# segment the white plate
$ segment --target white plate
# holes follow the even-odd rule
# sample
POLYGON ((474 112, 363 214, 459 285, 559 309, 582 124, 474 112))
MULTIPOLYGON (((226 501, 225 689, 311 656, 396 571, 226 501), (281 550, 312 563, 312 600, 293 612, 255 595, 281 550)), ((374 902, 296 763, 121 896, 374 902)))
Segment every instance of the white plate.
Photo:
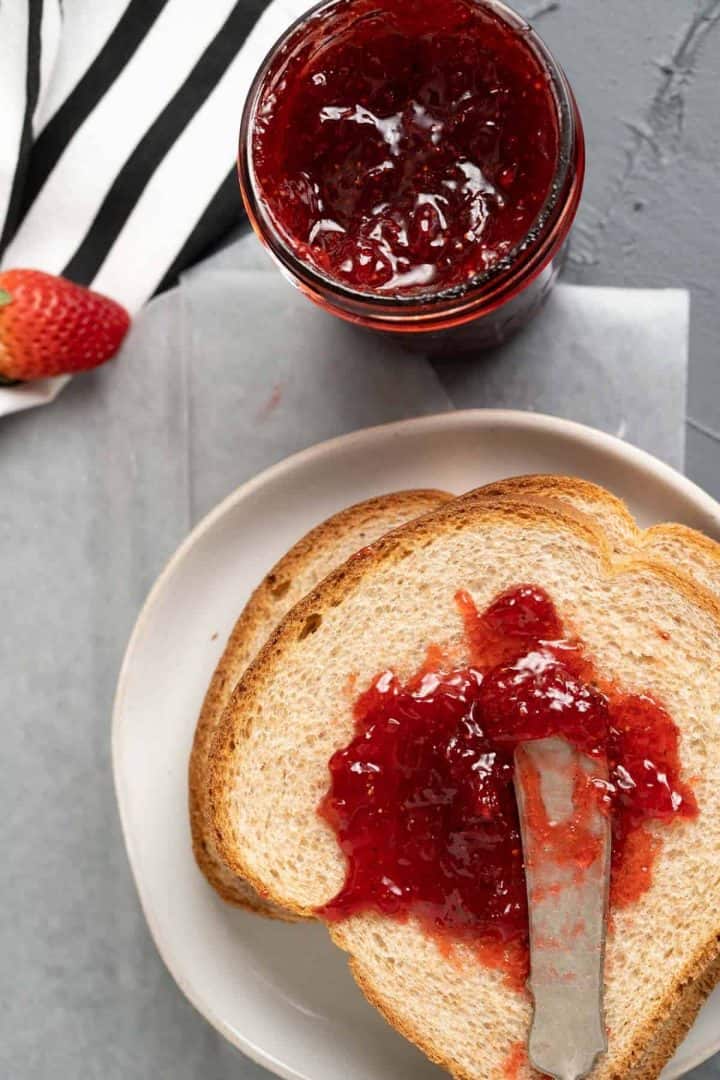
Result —
MULTIPOLYGON (((626 500, 641 524, 676 519, 720 538, 720 506, 674 470, 617 439, 576 424, 534 414, 477 410, 416 419, 362 431, 316 446, 274 466, 236 491, 198 525, 169 563, 150 594, 130 640, 119 681, 114 713, 113 750, 115 780, 126 843, 145 914, 159 951, 181 989, 204 1016, 237 1047, 279 1076, 306 1080, 438 1080, 443 1074, 382 1022, 354 985, 342 954, 331 945, 321 925, 281 925, 233 909, 219 902, 198 872, 192 858, 187 817, 186 772, 191 739, 203 694, 231 627, 248 594, 275 560, 310 527, 342 507, 381 492, 414 487, 435 487, 460 492, 501 477, 532 472, 570 473, 598 482, 626 500)), ((676 1078, 720 1049, 720 993, 715 992, 664 1077, 676 1078)))

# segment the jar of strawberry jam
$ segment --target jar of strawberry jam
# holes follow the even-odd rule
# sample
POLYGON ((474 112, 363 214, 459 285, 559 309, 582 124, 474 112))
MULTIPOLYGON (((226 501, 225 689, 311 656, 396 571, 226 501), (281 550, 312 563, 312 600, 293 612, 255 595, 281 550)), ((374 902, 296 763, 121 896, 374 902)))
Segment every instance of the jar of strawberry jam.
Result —
POLYGON ((541 40, 521 18, 498 0, 332 0, 318 5, 288 29, 264 61, 249 93, 241 127, 239 165, 242 195, 253 228, 292 282, 321 307, 359 325, 399 335, 431 351, 481 347, 503 341, 538 309, 557 276, 564 244, 579 202, 584 169, 584 145, 580 116, 566 77, 541 40))

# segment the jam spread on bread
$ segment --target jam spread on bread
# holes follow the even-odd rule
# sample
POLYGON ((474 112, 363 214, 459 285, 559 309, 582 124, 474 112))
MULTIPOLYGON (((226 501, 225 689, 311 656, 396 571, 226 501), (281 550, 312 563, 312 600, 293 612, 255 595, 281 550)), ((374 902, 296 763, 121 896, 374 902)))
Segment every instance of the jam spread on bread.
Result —
POLYGON ((356 0, 351 4, 340 2, 321 15, 292 51, 283 49, 279 71, 268 75, 257 107, 252 147, 254 178, 265 210, 295 255, 332 279, 359 292, 391 296, 435 292, 460 286, 506 258, 530 233, 550 193, 559 158, 558 108, 548 74, 522 33, 475 0, 356 0))
MULTIPOLYGON (((678 730, 665 709, 648 695, 624 692, 601 677, 580 641, 567 631, 546 591, 526 584, 501 593, 481 614, 467 592, 457 593, 470 662, 457 667, 435 646, 420 671, 405 682, 390 670, 380 674, 354 704, 356 737, 330 759, 330 787, 318 810, 334 830, 348 863, 344 888, 319 914, 331 921, 366 910, 400 918, 415 917, 450 948, 457 939, 472 944, 486 963, 502 968, 520 983, 527 973, 528 912, 517 808, 513 786, 513 753, 520 742, 558 734, 601 763, 593 792, 611 816, 613 837, 611 902, 617 907, 633 902, 648 888, 660 840, 654 826, 697 815, 695 796, 681 776, 678 730)), ((589 856, 580 843, 563 854, 581 864, 589 856)))

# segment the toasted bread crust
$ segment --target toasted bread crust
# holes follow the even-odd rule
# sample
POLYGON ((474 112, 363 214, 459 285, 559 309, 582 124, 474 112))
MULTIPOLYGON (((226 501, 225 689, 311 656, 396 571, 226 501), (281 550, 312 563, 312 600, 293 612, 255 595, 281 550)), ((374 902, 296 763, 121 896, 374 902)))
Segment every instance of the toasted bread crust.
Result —
MULTIPOLYGON (((643 570, 670 585, 687 600, 705 610, 720 631, 720 605, 716 595, 652 555, 653 540, 666 525, 643 533, 632 523, 632 535, 621 560, 602 530, 581 515, 569 515, 547 500, 547 506, 532 500, 524 502, 516 490, 478 491, 469 494, 378 541, 328 577, 324 583, 305 598, 278 627, 236 689, 222 720, 214 748, 211 770, 211 801, 217 841, 225 861, 239 873, 250 873, 237 847, 225 797, 233 766, 235 746, 251 729, 254 701, 285 651, 291 649, 309 619, 340 603, 381 563, 396 563, 410 551, 477 518, 486 521, 511 519, 519 528, 544 523, 590 540, 599 554, 609 577, 628 568, 643 570)), ((655 1076, 677 1046, 719 973, 720 942, 717 933, 687 962, 681 979, 668 989, 634 1047, 608 1076, 646 1078, 655 1076)), ((424 1050, 427 1055, 462 1079, 458 1064, 444 1059, 437 1047, 425 1044, 422 1032, 408 1030, 376 987, 365 985, 356 959, 350 964, 366 995, 398 1029, 424 1050)), ((683 530, 683 542, 694 544, 710 559, 717 559, 717 547, 691 530, 683 530)), ((333 938, 344 948, 342 928, 332 927, 333 938)), ((293 909, 300 916, 312 912, 294 904, 293 909)), ((287 903, 287 898, 277 895, 276 900, 287 903)))
POLYGON ((683 555, 683 564, 689 564, 687 570, 696 582, 716 595, 720 595, 720 544, 694 529, 675 523, 663 523, 651 527, 644 532, 642 542, 646 551, 651 552, 654 558, 665 561, 675 558, 679 552, 683 555))
POLYGON ((645 554, 670 567, 677 566, 679 556, 683 572, 698 585, 720 598, 720 543, 690 527, 676 523, 659 523, 644 530, 640 529, 623 501, 600 486, 578 478, 537 474, 510 478, 486 485, 481 491, 489 498, 509 498, 540 505, 553 506, 572 516, 578 514, 604 527, 613 546, 619 551, 630 544, 642 548, 645 554))
POLYGON ((481 490, 487 498, 513 498, 529 504, 552 506, 571 516, 580 516, 604 528, 607 538, 615 549, 620 550, 639 533, 637 525, 625 503, 607 490, 588 481, 573 477, 538 474, 507 478, 484 486, 481 490), (602 514, 601 521, 596 520, 598 514, 602 514))
POLYGON ((198 720, 189 763, 189 808, 193 849, 198 865, 216 892, 228 902, 269 917, 292 921, 298 917, 268 900, 245 880, 224 867, 215 848, 209 813, 207 774, 210 749, 221 716, 233 687, 259 647, 286 611, 285 598, 294 579, 310 576, 316 567, 335 560, 336 550, 344 550, 349 542, 360 547, 386 526, 408 520, 426 513, 452 498, 448 493, 429 489, 405 491, 378 496, 347 508, 318 525, 298 541, 272 568, 250 598, 235 625, 211 680, 198 720))
POLYGON ((662 1015, 656 1015, 646 1028, 646 1041, 638 1053, 632 1057, 624 1071, 616 1070, 611 1080, 655 1080, 672 1057, 689 1031, 707 997, 720 980, 720 936, 718 936, 689 964, 683 980, 671 988, 669 1005, 662 1015))

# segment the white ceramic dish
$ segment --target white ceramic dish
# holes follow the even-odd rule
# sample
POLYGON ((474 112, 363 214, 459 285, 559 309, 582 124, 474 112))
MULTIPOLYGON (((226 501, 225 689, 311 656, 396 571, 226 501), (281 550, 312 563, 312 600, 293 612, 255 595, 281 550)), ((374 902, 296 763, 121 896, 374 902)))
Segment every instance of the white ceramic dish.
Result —
MULTIPOLYGON (((203 694, 228 633, 250 591, 276 559, 311 526, 344 506, 380 492, 413 487, 436 487, 460 492, 500 477, 531 472, 564 472, 599 482, 626 500, 643 525, 661 519, 681 521, 720 538, 720 506, 674 470, 621 441, 577 424, 533 414, 478 410, 422 418, 358 432, 311 448, 276 465, 241 487, 203 520, 174 555, 151 592, 131 637, 119 680, 113 722, 114 773, 125 838, 142 905, 158 949, 179 986, 199 1011, 236 1046, 280 1077, 311 1080, 438 1080, 443 1074, 387 1026, 361 996, 348 973, 343 955, 330 944, 322 926, 273 923, 225 906, 213 894, 197 870, 192 857, 186 809, 186 769, 193 731, 203 694)), ((715 993, 663 1077, 677 1078, 720 1049, 720 992, 715 993)))

